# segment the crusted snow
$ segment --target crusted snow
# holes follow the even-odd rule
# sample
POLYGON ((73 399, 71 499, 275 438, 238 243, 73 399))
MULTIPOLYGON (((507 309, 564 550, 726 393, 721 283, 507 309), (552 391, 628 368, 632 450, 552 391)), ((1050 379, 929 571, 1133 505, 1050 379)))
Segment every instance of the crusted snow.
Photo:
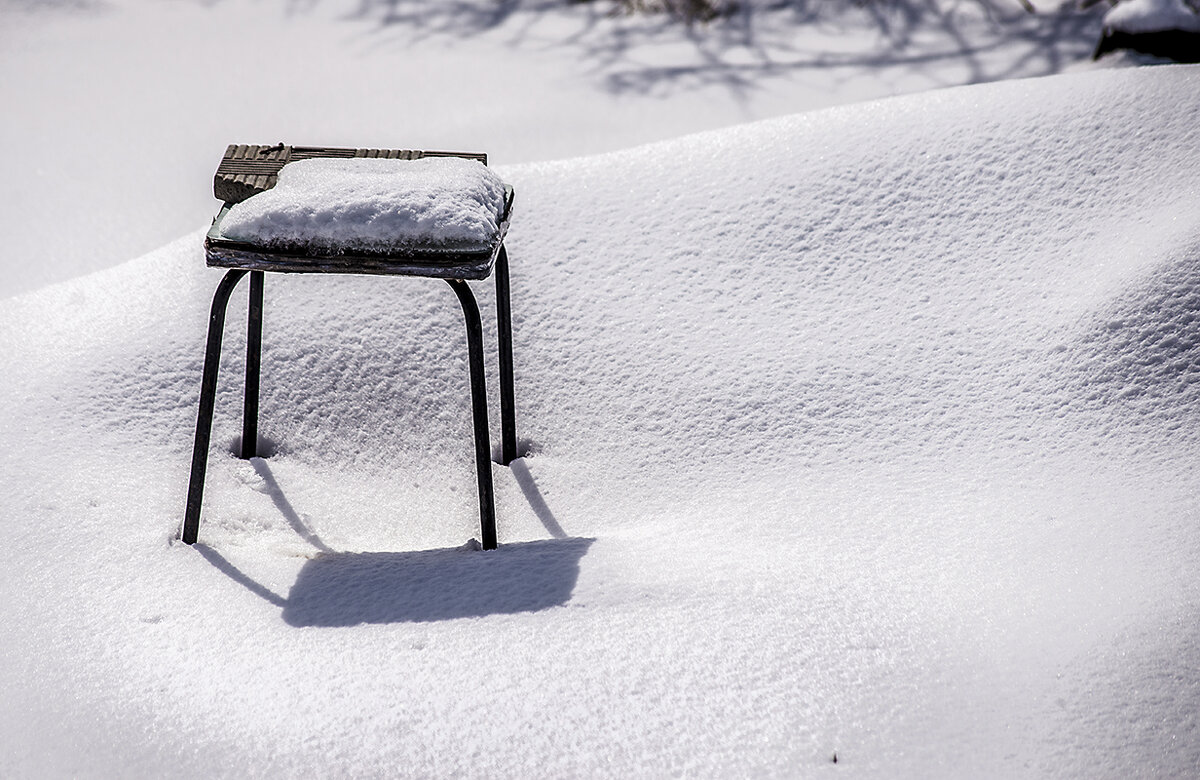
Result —
MULTIPOLYGON (((962 88, 772 120, 592 158, 500 168, 523 205, 510 230, 519 429, 529 456, 495 469, 501 549, 482 553, 464 542, 478 535, 463 325, 452 292, 433 280, 267 275, 261 431, 271 458, 242 462, 228 455, 239 425, 245 292, 231 309, 200 546, 178 544, 210 297, 221 273, 204 267, 200 232, 115 269, 0 302, 0 654, 0 775, 813 776, 837 772, 879 777, 1188 777, 1200 763, 1200 482, 1195 467, 1200 451, 1200 157, 1200 67, 1159 67, 962 88)), ((474 285, 485 313, 494 302, 487 282, 474 285)))
POLYGON ((384 159, 308 159, 289 163, 281 169, 276 186, 235 205, 221 222, 222 237, 269 246, 300 246, 337 252, 380 251, 408 247, 448 247, 465 250, 493 247, 499 236, 499 221, 505 207, 505 184, 482 163, 469 159, 432 157, 414 160, 384 159))

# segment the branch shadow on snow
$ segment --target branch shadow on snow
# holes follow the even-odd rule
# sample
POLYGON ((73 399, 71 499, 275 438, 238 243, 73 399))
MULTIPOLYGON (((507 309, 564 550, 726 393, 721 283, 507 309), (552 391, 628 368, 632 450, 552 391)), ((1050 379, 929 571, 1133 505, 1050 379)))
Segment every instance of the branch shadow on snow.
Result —
POLYGON ((567 538, 501 545, 496 551, 484 552, 461 548, 391 553, 336 553, 319 555, 303 567, 284 605, 282 617, 289 625, 334 627, 367 624, 435 621, 541 611, 568 603, 578 579, 580 561, 594 540, 586 538, 567 538))
MULTIPOLYGON (((950 62, 962 71, 943 86, 1056 74, 1067 64, 1089 60, 1100 36, 1104 3, 1086 9, 1037 1, 1038 13, 1024 13, 1016 0, 973 0, 967 3, 926 0, 820 2, 816 0, 750 0, 710 3, 721 12, 708 20, 687 19, 668 12, 631 12, 638 5, 615 0, 358 0, 336 18, 362 26, 351 38, 368 49, 406 47, 431 38, 469 39, 496 33, 513 48, 569 49, 589 70, 601 88, 613 93, 667 94, 717 86, 743 98, 765 79, 815 71, 891 68, 937 82, 950 62), (1003 46, 1021 45, 1024 52, 992 57, 1003 46)), ((326 0, 282 0, 288 16, 312 13, 326 0)), ((657 7, 676 7, 682 3, 657 3, 657 7)), ((196 0, 206 5, 224 0, 196 0)))
POLYGON ((1008 78, 1052 75, 1071 63, 1089 59, 1100 34, 1100 5, 1083 11, 1067 6, 1034 14, 1023 13, 1016 3, 988 0, 959 4, 936 0, 824 3, 813 0, 778 0, 721 4, 728 12, 706 22, 686 21, 667 13, 632 13, 619 2, 569 0, 363 0, 345 19, 373 24, 371 46, 407 45, 434 36, 472 37, 501 29, 513 47, 572 48, 606 90, 615 93, 659 94, 718 86, 740 96, 754 90, 762 79, 819 70, 895 68, 935 80, 949 62, 962 68, 954 83, 978 83, 1008 78), (570 20, 549 30, 538 22, 553 13, 570 20), (1020 45, 1025 53, 993 57, 997 49, 1020 45), (666 65, 653 52, 669 52, 666 65), (680 58, 680 43, 692 53, 680 58))
POLYGON ((790 20, 781 12, 724 19, 712 29, 688 30, 688 39, 699 56, 695 62, 677 65, 645 65, 633 60, 627 40, 595 45, 588 50, 610 92, 647 94, 723 86, 736 93, 747 93, 765 78, 834 70, 854 73, 886 68, 937 81, 941 87, 1056 74, 1069 64, 1088 60, 1099 35, 1100 24, 1097 10, 1081 11, 1067 8, 1034 16, 1017 13, 980 0, 980 17, 966 16, 935 0, 893 4, 865 3, 854 6, 862 15, 852 20, 844 11, 819 11, 812 5, 793 3, 790 20), (803 27, 819 28, 822 36, 815 38, 795 34, 803 27), (955 66, 961 73, 949 81, 944 76, 947 66, 955 66), (1003 55, 1004 48, 1021 46, 1020 55, 1003 55), (855 44, 855 37, 872 41, 868 47, 855 44))

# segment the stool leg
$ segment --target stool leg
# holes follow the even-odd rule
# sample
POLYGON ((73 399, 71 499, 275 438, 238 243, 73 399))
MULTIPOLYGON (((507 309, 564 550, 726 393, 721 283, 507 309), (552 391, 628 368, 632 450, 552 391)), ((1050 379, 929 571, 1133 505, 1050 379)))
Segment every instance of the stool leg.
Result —
POLYGON ((229 270, 218 286, 212 304, 209 321, 207 343, 200 396, 189 486, 182 536, 182 541, 190 545, 197 541, 200 512, 206 469, 224 324, 225 314, 229 298, 234 288, 247 271, 239 269, 229 270))
POLYGON ((517 458, 517 442, 515 402, 509 272, 507 253, 502 245, 495 265, 497 313, 499 342, 499 357, 502 445, 502 464, 507 465, 517 458))
POLYGON ((489 550, 497 548, 497 541, 491 469, 489 428, 487 409, 487 399, 482 340, 482 331, 478 306, 467 282, 460 280, 447 280, 459 299, 466 323, 471 387, 482 542, 483 549, 489 550))
POLYGON ((250 271, 250 282, 246 369, 243 421, 243 432, 241 446, 241 459, 249 459, 257 455, 259 389, 260 383, 264 272, 260 271, 250 271))

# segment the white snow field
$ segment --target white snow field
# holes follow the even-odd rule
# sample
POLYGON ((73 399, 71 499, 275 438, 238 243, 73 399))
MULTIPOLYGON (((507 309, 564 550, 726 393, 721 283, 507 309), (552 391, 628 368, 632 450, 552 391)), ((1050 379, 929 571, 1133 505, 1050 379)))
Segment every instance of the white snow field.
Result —
MULTIPOLYGON (((0 776, 81 776, 852 777, 1190 777, 1200 765, 1200 476, 1200 334, 1200 68, 1177 66, 1105 71, 943 90, 753 123, 599 156, 495 168, 517 192, 511 233, 518 422, 529 456, 494 470, 501 548, 479 552, 464 331, 453 293, 436 279, 267 275, 262 415, 267 458, 241 462, 230 454, 239 427, 245 288, 231 307, 199 545, 176 542, 183 511, 209 301, 222 272, 204 267, 201 231, 128 263, 0 302, 0 691, 0 776)), ((491 287, 477 283, 487 339, 494 339, 491 287)))
POLYGON ((0 0, 0 140, 9 190, 0 210, 0 298, 134 258, 205 224, 211 204, 210 177, 228 143, 261 143, 485 151, 497 165, 580 156, 820 107, 958 84, 1054 74, 1087 60, 1101 33, 1101 7, 1082 12, 1038 0, 1039 14, 1026 14, 1017 0, 891 0, 885 4, 744 2, 733 18, 691 28, 660 16, 614 16, 609 0, 575 4, 565 0, 64 0, 0 0))

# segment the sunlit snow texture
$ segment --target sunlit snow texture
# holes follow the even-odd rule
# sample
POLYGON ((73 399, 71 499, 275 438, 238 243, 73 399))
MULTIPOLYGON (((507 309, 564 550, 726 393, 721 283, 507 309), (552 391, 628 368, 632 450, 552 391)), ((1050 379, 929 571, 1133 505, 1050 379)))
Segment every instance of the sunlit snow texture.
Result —
MULTIPOLYGON (((1105 72, 955 89, 772 120, 592 158, 497 168, 521 204, 510 229, 519 434, 528 456, 494 470, 501 549, 479 552, 464 329, 453 293, 439 280, 267 275, 261 425, 266 459, 237 461, 246 292, 233 295, 199 546, 179 544, 209 301, 222 273, 204 267, 200 232, 115 269, 0 302, 0 691, 0 775, 623 777, 633 776, 1190 777, 1200 765, 1200 478, 1200 336, 1200 68, 1183 66, 1105 72)), ((489 345, 495 341, 491 284, 475 283, 489 345)))

